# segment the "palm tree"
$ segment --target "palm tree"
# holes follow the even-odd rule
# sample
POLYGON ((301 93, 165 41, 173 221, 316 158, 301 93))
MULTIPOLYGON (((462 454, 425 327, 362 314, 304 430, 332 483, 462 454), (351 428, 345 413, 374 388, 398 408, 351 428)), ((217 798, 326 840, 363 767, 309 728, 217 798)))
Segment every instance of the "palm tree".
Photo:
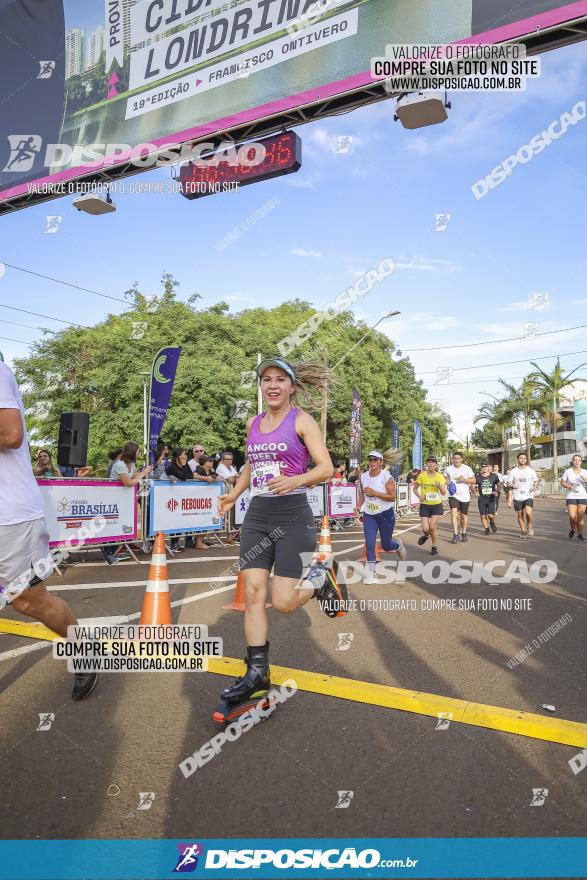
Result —
MULTIPOLYGON (((528 377, 548 400, 548 406, 552 408, 553 448, 553 463, 554 479, 558 480, 557 441, 556 431, 560 389, 568 384, 577 371, 587 366, 584 362, 569 373, 562 370, 559 358, 550 374, 541 369, 534 361, 530 363, 535 369, 528 377)), ((576 376, 574 380, 587 381, 583 378, 576 376)))
POLYGON ((519 421, 519 417, 523 414, 526 451, 529 464, 531 460, 531 419, 543 414, 547 405, 544 395, 536 382, 527 376, 518 389, 505 380, 499 379, 500 383, 508 393, 508 397, 502 401, 504 408, 510 412, 519 421))
POLYGON ((501 438, 501 443, 503 451, 503 471, 507 470, 509 466, 506 433, 507 429, 511 427, 514 417, 512 410, 507 404, 507 400, 499 400, 494 397, 494 403, 488 402, 483 403, 479 410, 474 422, 486 421, 493 425, 499 430, 501 438))

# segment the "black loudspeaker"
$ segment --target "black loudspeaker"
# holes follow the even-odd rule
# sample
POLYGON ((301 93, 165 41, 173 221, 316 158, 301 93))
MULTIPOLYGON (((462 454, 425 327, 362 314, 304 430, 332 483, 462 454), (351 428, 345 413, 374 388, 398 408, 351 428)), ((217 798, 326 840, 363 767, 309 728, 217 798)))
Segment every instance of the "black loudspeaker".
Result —
POLYGON ((58 462, 59 466, 82 467, 86 465, 90 417, 88 413, 80 412, 62 413, 60 420, 58 447, 58 462))

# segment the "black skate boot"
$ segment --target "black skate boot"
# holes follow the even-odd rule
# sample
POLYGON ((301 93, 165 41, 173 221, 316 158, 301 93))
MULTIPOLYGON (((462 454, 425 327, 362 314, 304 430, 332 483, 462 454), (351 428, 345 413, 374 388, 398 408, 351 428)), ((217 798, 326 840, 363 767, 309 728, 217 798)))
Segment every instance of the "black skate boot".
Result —
POLYGON ((320 560, 312 565, 308 571, 301 580, 314 584, 314 597, 318 599, 321 608, 327 616, 334 618, 347 615, 348 592, 346 585, 338 573, 338 564, 336 560, 326 563, 320 560))
POLYGON ((247 668, 245 675, 237 678, 235 683, 230 687, 222 691, 220 705, 213 715, 213 720, 220 724, 227 724, 247 712, 261 701, 263 710, 269 708, 270 700, 266 699, 271 685, 268 654, 269 648, 269 641, 264 647, 253 649, 247 646, 247 654, 245 661, 247 668))

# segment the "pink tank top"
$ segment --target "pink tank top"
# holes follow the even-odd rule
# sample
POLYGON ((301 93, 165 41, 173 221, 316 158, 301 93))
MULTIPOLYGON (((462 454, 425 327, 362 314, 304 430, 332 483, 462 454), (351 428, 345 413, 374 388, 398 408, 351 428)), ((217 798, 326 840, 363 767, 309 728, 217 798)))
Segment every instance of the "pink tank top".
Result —
MULTIPOLYGON (((261 433, 259 429, 264 413, 257 415, 253 421, 247 443, 247 456, 251 470, 251 487, 254 494, 265 494, 272 497, 270 492, 259 492, 259 487, 267 477, 271 478, 271 474, 263 474, 264 466, 271 464, 278 464, 280 472, 287 476, 295 476, 306 473, 309 459, 309 453, 305 445, 297 434, 295 428, 295 424, 298 408, 292 408, 287 414, 279 426, 269 433, 261 433)), ((285 495, 306 493, 305 487, 300 487, 285 495)))

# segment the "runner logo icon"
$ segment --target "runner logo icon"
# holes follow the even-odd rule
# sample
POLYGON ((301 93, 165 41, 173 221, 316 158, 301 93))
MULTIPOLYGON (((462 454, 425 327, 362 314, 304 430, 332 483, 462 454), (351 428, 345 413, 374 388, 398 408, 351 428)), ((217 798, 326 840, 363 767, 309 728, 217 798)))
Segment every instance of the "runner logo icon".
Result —
POLYGON ((173 870, 174 873, 184 873, 193 872, 197 866, 199 857, 203 855, 204 850, 202 844, 198 843, 190 843, 178 844, 179 855, 176 866, 173 870))
POLYGON ((38 134, 31 135, 11 135, 7 136, 9 143, 11 152, 8 161, 1 171, 27 171, 31 169, 41 147, 42 139, 38 134))

